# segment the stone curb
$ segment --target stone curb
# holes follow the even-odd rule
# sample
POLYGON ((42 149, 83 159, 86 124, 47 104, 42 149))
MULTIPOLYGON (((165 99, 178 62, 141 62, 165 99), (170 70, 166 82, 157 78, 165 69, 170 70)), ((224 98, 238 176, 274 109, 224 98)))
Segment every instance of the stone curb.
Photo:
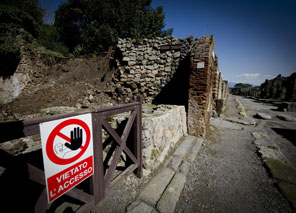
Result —
POLYGON ((162 213, 173 213, 175 209, 176 204, 179 199, 180 196, 186 182, 186 177, 184 174, 180 173, 176 173, 174 177, 169 185, 166 189, 161 198, 157 204, 157 209, 162 213))
POLYGON ((236 96, 235 99, 237 103, 237 107, 240 112, 238 113, 245 117, 248 117, 247 113, 244 107, 238 99, 236 96))
POLYGON ((277 145, 270 140, 266 140, 268 136, 261 132, 253 132, 252 135, 255 139, 254 143, 257 148, 261 158, 264 164, 267 168, 272 177, 278 181, 278 186, 281 192, 288 201, 290 202, 294 209, 296 209, 296 171, 290 163, 282 153, 277 145))
POLYGON ((131 213, 143 212, 148 213, 152 213, 159 212, 161 213, 174 212, 176 204, 178 201, 186 182, 186 176, 189 171, 192 161, 193 163, 204 139, 192 136, 188 136, 184 138, 182 142, 172 155, 160 170, 148 183, 140 194, 138 199, 130 204, 126 209, 126 212, 131 213))

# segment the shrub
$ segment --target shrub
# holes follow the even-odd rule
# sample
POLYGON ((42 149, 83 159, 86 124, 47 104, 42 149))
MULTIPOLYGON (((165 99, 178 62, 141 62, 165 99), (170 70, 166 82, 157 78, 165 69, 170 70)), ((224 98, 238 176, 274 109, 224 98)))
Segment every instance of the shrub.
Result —
POLYGON ((38 39, 41 45, 42 46, 43 46, 47 49, 56 52, 61 53, 61 55, 66 56, 69 54, 69 50, 61 41, 55 27, 51 25, 43 25, 41 28, 38 39))
POLYGON ((0 41, 1 39, 0 50, 0 76, 4 78, 7 78, 13 75, 19 63, 20 59, 20 48, 19 46, 12 37, 8 36, 9 37, 1 38, 0 41))

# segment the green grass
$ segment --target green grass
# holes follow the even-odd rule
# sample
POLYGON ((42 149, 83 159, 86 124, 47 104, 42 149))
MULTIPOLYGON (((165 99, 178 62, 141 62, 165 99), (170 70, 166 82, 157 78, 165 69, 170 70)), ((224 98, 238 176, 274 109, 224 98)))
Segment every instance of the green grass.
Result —
POLYGON ((37 49, 41 54, 44 54, 56 57, 64 58, 64 55, 61 53, 46 49, 46 48, 40 45, 39 44, 36 39, 34 40, 33 40, 32 44, 33 48, 37 49))
POLYGON ((112 122, 115 116, 116 118, 116 115, 115 115, 111 115, 109 116, 105 119, 109 122, 112 122))
POLYGON ((156 157, 159 155, 159 151, 156 149, 152 149, 151 156, 152 159, 158 158, 156 157))

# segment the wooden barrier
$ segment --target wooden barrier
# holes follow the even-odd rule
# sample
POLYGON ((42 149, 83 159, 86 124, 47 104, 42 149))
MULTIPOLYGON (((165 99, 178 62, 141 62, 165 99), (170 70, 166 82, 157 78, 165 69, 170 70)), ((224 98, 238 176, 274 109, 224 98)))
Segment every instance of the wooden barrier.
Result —
MULTIPOLYGON (((45 122, 69 117, 88 113, 92 113, 93 137, 94 159, 94 175, 87 180, 88 190, 81 190, 76 187, 64 194, 82 202, 83 204, 76 212, 89 212, 99 202, 117 185, 128 175, 134 172, 137 177, 142 178, 142 159, 141 146, 142 140, 141 125, 141 107, 142 101, 139 96, 136 102, 113 107, 109 107, 93 110, 87 112, 73 113, 66 114, 21 121, 5 123, 0 123, 1 134, 0 137, 0 143, 23 137, 39 134, 39 124, 45 122), (111 127, 107 120, 109 116, 118 114, 130 111, 130 115, 122 129, 122 134, 111 127), (115 172, 122 153, 126 155, 125 168, 119 168, 123 171, 117 177, 113 178, 115 172), (104 142, 102 136, 103 129, 107 132, 110 137, 104 142), (103 151, 107 146, 111 147, 104 160, 103 151), (108 161, 110 164, 108 167, 108 161)), ((47 196, 44 171, 28 162, 17 161, 18 164, 25 163, 25 168, 29 179, 43 186, 42 191, 34 207, 35 212, 45 212, 49 207, 47 196)), ((0 161, 7 165, 15 165, 15 160, 13 156, 1 150, 0 161)))

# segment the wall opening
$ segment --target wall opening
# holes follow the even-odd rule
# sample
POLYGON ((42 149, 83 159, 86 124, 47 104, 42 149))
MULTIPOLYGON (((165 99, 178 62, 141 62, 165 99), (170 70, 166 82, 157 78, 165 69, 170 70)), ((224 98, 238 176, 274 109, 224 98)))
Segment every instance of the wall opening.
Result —
POLYGON ((177 70, 172 78, 166 85, 166 86, 162 88, 161 92, 156 96, 152 102, 154 104, 163 104, 178 105, 184 105, 187 113, 188 108, 189 88, 189 78, 191 66, 190 61, 190 54, 188 54, 180 63, 177 70))

